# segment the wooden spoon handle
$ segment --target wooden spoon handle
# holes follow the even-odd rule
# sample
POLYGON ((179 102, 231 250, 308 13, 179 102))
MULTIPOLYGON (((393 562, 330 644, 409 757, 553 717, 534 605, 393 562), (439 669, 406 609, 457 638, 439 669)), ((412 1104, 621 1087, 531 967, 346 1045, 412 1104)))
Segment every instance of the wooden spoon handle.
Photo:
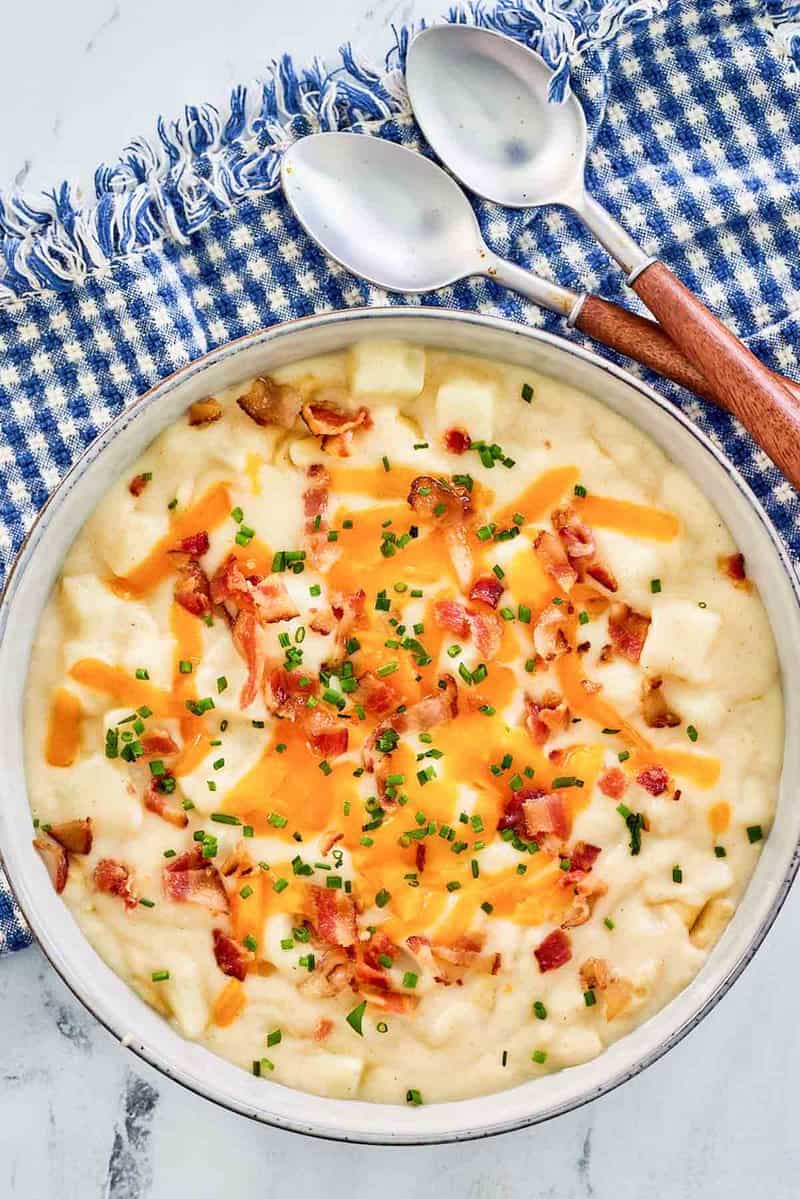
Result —
POLYGON ((800 412, 782 382, 766 367, 659 261, 645 267, 632 283, 633 288, 658 320, 667 334, 694 367, 704 375, 709 389, 719 404, 737 417, 795 488, 800 488, 800 412))
MULTIPOLYGON (((672 380, 703 398, 717 403, 717 398, 704 377, 687 359, 658 324, 653 321, 616 304, 593 295, 587 295, 573 326, 592 338, 672 380)), ((800 407, 800 385, 781 376, 776 377, 800 407)))

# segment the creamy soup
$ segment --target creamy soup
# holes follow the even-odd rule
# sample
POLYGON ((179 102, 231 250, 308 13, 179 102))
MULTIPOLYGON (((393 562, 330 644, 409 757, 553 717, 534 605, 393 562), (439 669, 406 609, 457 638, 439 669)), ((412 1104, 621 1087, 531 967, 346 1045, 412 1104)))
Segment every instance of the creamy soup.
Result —
POLYGON ((735 909, 770 827, 781 763, 782 703, 774 646, 764 609, 726 526, 685 474, 630 424, 593 399, 535 371, 404 344, 367 341, 341 353, 299 363, 194 404, 111 488, 74 543, 42 621, 32 659, 27 706, 28 775, 37 848, 76 920, 104 960, 181 1033, 260 1077, 326 1095, 419 1105, 487 1093, 587 1060, 659 1010, 694 978, 735 909))

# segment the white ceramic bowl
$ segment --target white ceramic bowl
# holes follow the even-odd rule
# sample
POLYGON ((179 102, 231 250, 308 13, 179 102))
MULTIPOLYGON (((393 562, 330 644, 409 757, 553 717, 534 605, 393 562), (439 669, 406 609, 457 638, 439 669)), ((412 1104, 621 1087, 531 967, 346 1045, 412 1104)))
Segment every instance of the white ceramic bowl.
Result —
POLYGON ((229 344, 171 376, 118 416, 69 473, 42 512, 15 564, 0 607, 0 677, 3 681, 0 737, 3 789, 0 805, 0 847, 8 877, 30 926, 51 963, 88 1009, 135 1053, 191 1089, 231 1109, 276 1126, 341 1140, 403 1144, 445 1141, 489 1135, 549 1118, 597 1097, 637 1074, 692 1029, 723 995, 754 954, 780 908, 797 868, 800 831, 800 738, 787 738, 782 783, 775 821, 752 880, 731 924, 693 983, 659 1013, 592 1061, 494 1095, 420 1108, 321 1098, 254 1077, 180 1036, 104 964, 85 939, 66 906, 55 893, 34 850, 24 770, 23 711, 28 663, 40 616, 70 544, 109 486, 190 403, 229 385, 302 358, 339 349, 361 338, 403 339, 532 366, 596 396, 647 433, 698 484, 725 519, 743 553, 766 606, 778 647, 784 684, 787 731, 800 725, 800 691, 790 683, 800 677, 800 588, 779 540, 760 504, 725 458, 686 418, 639 381, 591 353, 559 339, 494 318, 427 309, 397 308, 347 311, 288 323, 229 344))

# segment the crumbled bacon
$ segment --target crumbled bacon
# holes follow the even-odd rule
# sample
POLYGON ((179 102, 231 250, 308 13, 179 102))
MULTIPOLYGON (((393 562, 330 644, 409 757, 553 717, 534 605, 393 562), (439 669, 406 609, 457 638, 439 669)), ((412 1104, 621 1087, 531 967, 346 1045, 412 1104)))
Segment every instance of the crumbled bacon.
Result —
POLYGON ((547 936, 534 951, 540 971, 544 973, 561 967, 571 960, 572 954, 570 939, 561 929, 556 929, 547 936))
POLYGON ((327 636, 332 633, 336 625, 336 619, 332 609, 328 608, 324 609, 312 609, 309 610, 309 626, 312 631, 322 636, 327 636))
POLYGON ((580 518, 572 508, 568 507, 553 511, 552 520, 565 549, 570 564, 576 571, 579 579, 583 580, 587 576, 612 592, 616 592, 618 588, 617 580, 609 569, 598 557, 596 543, 593 532, 580 518))
POLYGON ((415 703, 408 706, 405 711, 391 718, 391 725, 398 733, 423 732, 447 722, 458 715, 458 691, 454 676, 445 673, 438 681, 444 685, 415 703))
POLYGON ((462 524, 472 510, 472 499, 469 491, 460 484, 448 483, 430 476, 419 476, 412 482, 407 501, 417 515, 436 521, 443 525, 462 524))
POLYGON ((166 793, 161 789, 160 784, 161 779, 173 777, 166 774, 157 778, 152 778, 144 795, 144 805, 147 810, 157 815, 177 828, 185 828, 188 823, 188 816, 182 807, 171 804, 166 793))
POLYGON ((605 990, 611 980, 612 974, 610 965, 606 959, 591 957, 582 963, 579 970, 579 977, 583 990, 605 990))
POLYGON ((140 742, 144 758, 170 756, 178 753, 178 746, 170 734, 164 730, 153 729, 147 731, 141 735, 140 742))
POLYGON ((325 834, 322 839, 320 845, 321 856, 325 857, 330 851, 345 835, 341 832, 332 831, 325 834))
POLYGON ((172 860, 162 871, 162 883, 165 896, 175 902, 188 902, 206 908, 216 915, 228 914, 229 904, 227 893, 219 872, 211 860, 203 857, 201 846, 196 845, 192 850, 172 860))
POLYGON ((564 591, 569 592, 578 580, 578 574, 571 564, 563 544, 557 535, 549 531, 543 530, 538 534, 534 543, 534 549, 545 570, 564 591))
POLYGON ((419 1001, 417 997, 409 994, 402 994, 386 991, 370 992, 366 990, 362 992, 367 1002, 372 1005, 395 1014, 406 1014, 415 1009, 419 1001))
POLYGON ((377 971, 382 971, 386 969, 379 960, 381 956, 387 956, 395 960, 399 953, 398 947, 385 933, 378 929, 371 935, 370 940, 363 944, 362 956, 365 963, 377 971))
POLYGON ((735 583, 740 584, 748 581, 746 573, 745 561, 744 557, 739 551, 730 555, 722 556, 718 559, 718 563, 721 570, 735 583))
POLYGON ((677 727, 681 722, 681 718, 669 709, 662 688, 663 681, 660 677, 644 679, 642 691, 642 707, 643 717, 646 725, 651 728, 677 727))
POLYGON ((254 378, 246 394, 237 399, 238 406, 259 426, 276 425, 288 430, 293 426, 301 408, 302 398, 299 392, 290 384, 279 384, 269 376, 254 378))
POLYGON ((64 848, 50 837, 41 836, 34 839, 33 844, 45 866, 55 890, 59 894, 63 891, 67 881, 68 873, 68 859, 64 848))
POLYGON ((465 430, 455 427, 449 429, 444 433, 443 440, 446 449, 450 452, 460 455, 470 449, 472 444, 472 440, 469 434, 465 430))
POLYGON ((188 554, 191 558, 199 558, 208 552, 210 544, 209 536, 207 531, 202 530, 195 533, 188 535, 180 540, 175 547, 175 552, 188 554))
POLYGON ((656 797, 662 794, 667 790, 669 783, 669 776, 665 768, 659 765, 652 765, 644 769, 637 775, 636 780, 650 795, 656 797))
POLYGON ((194 427, 214 423, 222 417, 223 413, 222 407, 216 399, 210 398, 193 403, 188 410, 188 417, 189 425, 194 427))
POLYGON ((535 744, 544 745, 552 732, 562 731, 569 725, 570 711, 559 695, 553 692, 548 692, 537 701, 528 696, 525 697, 525 725, 535 744))
POLYGON ((174 588, 174 600, 191 614, 200 617, 204 617, 210 614, 212 606, 209 580, 205 573, 195 559, 189 558, 178 565, 178 576, 174 588))
POLYGON ((247 666, 247 678, 241 689, 239 700, 240 708, 244 711, 254 700, 262 684, 267 657, 263 634, 255 616, 247 611, 240 611, 236 617, 231 632, 232 639, 235 647, 247 666))
POLYGON ((592 874, 576 870, 572 870, 562 875, 559 881, 563 887, 572 889, 573 899, 562 923, 561 927, 566 929, 580 926, 584 924, 590 919, 596 900, 606 893, 608 889, 606 883, 592 874))
POLYGON ((462 604, 452 600, 442 600, 434 603, 434 618, 439 626, 462 638, 471 637, 482 659, 491 660, 499 650, 502 639, 502 627, 499 619, 494 613, 480 612, 470 613, 462 604))
POLYGON ((310 886, 314 912, 313 919, 315 931, 320 939, 331 945, 347 948, 355 944, 357 934, 356 925, 356 910, 353 900, 343 892, 325 887, 310 886))
POLYGON ((130 481, 128 489, 131 495, 138 498, 143 492, 151 480, 151 474, 148 472, 135 475, 130 481))
POLYGON ((313 752, 325 760, 335 758, 347 752, 349 735, 348 727, 338 724, 326 713, 315 708, 310 716, 306 729, 308 745, 313 752))
POLYGON ((570 648, 567 633, 567 626, 569 614, 566 610, 566 605, 548 604, 541 613, 536 621, 533 634, 534 649, 546 661, 550 661, 568 652, 570 648))
POLYGON ((328 1037, 334 1028, 333 1022, 330 1019, 324 1018, 318 1021, 313 1034, 313 1040, 319 1044, 328 1037))
POLYGON ((309 430, 313 435, 335 437, 355 430, 370 422, 370 413, 366 407, 360 407, 354 412, 346 411, 332 405, 323 403, 309 403, 302 406, 301 415, 309 430))
POLYGON ((289 673, 282 666, 271 671, 265 690, 265 701, 270 711, 277 716, 286 719, 295 720, 307 711, 307 698, 316 692, 316 683, 305 689, 299 687, 299 676, 289 673))
POLYGON ((570 868, 573 873, 579 871, 587 873, 591 871, 601 852, 601 848, 583 841, 578 841, 569 853, 570 868))
POLYGON ((397 694, 390 684, 372 672, 367 672, 358 678, 359 698, 366 711, 373 715, 384 716, 397 705, 397 694))
POLYGON ((617 767, 612 767, 605 771, 598 780, 598 786, 602 794, 610 798, 617 799, 621 799, 627 787, 627 779, 623 771, 617 767))
POLYGON ((639 662, 650 625, 650 618, 633 610, 630 606, 624 603, 615 603, 610 606, 608 621, 609 634, 614 648, 631 662, 639 662))
POLYGON ((333 614, 337 621, 336 636, 337 654, 344 654, 346 650, 346 643, 353 628, 360 623, 365 608, 366 594, 364 590, 360 588, 352 593, 333 593, 331 597, 331 606, 333 614))
POLYGON ((262 579, 257 576, 246 577, 236 556, 231 554, 220 564, 211 581, 211 597, 214 603, 223 605, 232 619, 242 610, 252 613, 260 624, 271 624, 291 619, 299 614, 299 610, 290 597, 283 581, 270 575, 262 579))
POLYGON ((69 821, 49 826, 49 835, 67 852, 82 855, 86 855, 91 852, 93 841, 92 818, 84 818, 69 821))
POLYGON ((469 599, 473 601, 481 601, 495 610, 504 591, 504 585, 493 575, 479 577, 473 585, 469 594, 469 599))
POLYGON ((423 873, 425 868, 427 853, 426 845, 422 841, 417 841, 415 849, 415 865, 418 873, 423 873))
POLYGON ((243 982, 246 978, 248 966, 254 959, 254 954, 225 934, 216 928, 212 930, 214 955, 218 966, 222 973, 243 982))
POLYGON ((99 891, 120 897, 128 909, 136 908, 138 901, 133 891, 130 872, 127 866, 111 858, 104 858, 99 861, 95 867, 93 876, 95 885, 99 891))
POLYGON ((553 793, 529 792, 522 790, 516 794, 524 797, 522 801, 522 809, 526 835, 533 840, 550 835, 560 840, 566 839, 569 832, 569 821, 566 806, 561 796, 553 793))
POLYGON ((327 535, 328 530, 327 513, 331 477, 325 466, 316 462, 308 467, 307 474, 309 484, 303 495, 307 555, 309 563, 322 571, 326 571, 341 553, 340 543, 329 541, 327 535))

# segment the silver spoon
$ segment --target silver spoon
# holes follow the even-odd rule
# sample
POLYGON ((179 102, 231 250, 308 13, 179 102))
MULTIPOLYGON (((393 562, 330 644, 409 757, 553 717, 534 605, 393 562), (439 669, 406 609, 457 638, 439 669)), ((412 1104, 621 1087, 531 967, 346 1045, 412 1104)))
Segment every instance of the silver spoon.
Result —
POLYGON ((432 291, 469 276, 483 275, 558 313, 586 334, 704 396, 709 394, 705 379, 682 356, 657 324, 596 296, 582 295, 530 273, 492 253, 483 241, 473 209, 461 189, 440 167, 417 153, 380 139, 351 133, 328 133, 308 136, 293 144, 283 157, 282 178, 286 197, 306 233, 330 256, 353 273, 389 290, 415 293, 432 291))
POLYGON ((417 35, 408 51, 406 81, 414 113, 431 147, 457 177, 479 195, 516 209, 558 203, 572 208, 623 269, 628 282, 659 321, 673 343, 706 379, 708 391, 721 406, 734 413, 794 485, 800 488, 800 413, 782 380, 761 363, 661 262, 647 256, 628 234, 584 189, 587 136, 584 112, 574 95, 560 105, 547 101, 552 72, 542 58, 514 40, 478 27, 449 24, 430 27, 417 35))

